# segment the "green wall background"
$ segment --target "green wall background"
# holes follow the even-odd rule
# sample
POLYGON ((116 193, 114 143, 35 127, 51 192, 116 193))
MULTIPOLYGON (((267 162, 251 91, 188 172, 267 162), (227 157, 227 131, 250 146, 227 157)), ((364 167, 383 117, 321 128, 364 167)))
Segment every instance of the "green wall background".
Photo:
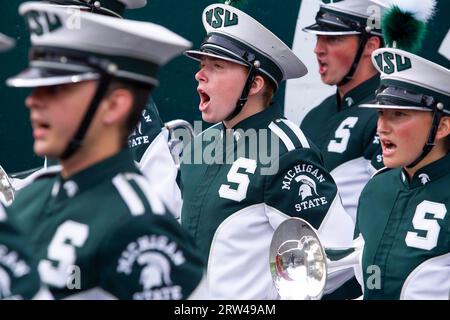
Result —
MULTIPOLYGON (((2 0, 2 18, 0 22, 0 32, 16 39, 17 45, 15 49, 0 56, 1 65, 0 78, 0 164, 9 172, 16 172, 42 165, 42 160, 33 154, 31 130, 28 119, 28 111, 24 106, 24 100, 28 92, 28 89, 12 89, 5 86, 3 79, 15 74, 27 65, 27 55, 29 43, 27 30, 21 17, 17 14, 18 6, 25 1, 9 0, 2 0)), ((200 114, 198 110, 198 97, 196 91, 196 83, 194 75, 199 66, 192 60, 182 56, 175 59, 163 68, 160 73, 160 87, 154 91, 153 96, 158 106, 163 121, 181 118, 189 121, 200 120, 200 114)), ((152 22, 160 24, 178 33, 193 42, 193 47, 197 48, 205 35, 201 20, 202 11, 208 5, 218 1, 196 0, 149 0, 146 8, 127 11, 126 18, 152 22)), ((271 30, 291 47, 301 0, 247 0, 243 9, 271 30)), ((431 31, 423 50, 422 55, 450 68, 450 62, 436 53, 450 26, 450 0, 439 0, 437 14, 430 26, 431 31)), ((275 98, 283 104, 285 89, 283 85, 275 98)))

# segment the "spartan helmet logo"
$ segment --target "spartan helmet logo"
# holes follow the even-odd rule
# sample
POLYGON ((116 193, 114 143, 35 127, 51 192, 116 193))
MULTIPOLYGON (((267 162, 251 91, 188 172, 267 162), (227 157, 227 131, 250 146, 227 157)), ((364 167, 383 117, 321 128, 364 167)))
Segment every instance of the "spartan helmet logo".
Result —
POLYGON ((429 183, 430 179, 428 175, 424 173, 423 173, 418 176, 420 179, 422 184, 425 185, 428 181, 429 183))
POLYGON ((171 285, 170 273, 171 269, 168 261, 161 253, 148 252, 148 253, 141 254, 137 260, 139 264, 144 266, 141 272, 139 283, 143 286, 144 290, 148 290, 154 287, 160 287, 164 285, 171 285))
POLYGON ((140 120, 139 122, 136 126, 132 133, 131 132, 130 137, 134 136, 140 134, 138 135, 142 135, 142 123, 140 120))
POLYGON ((305 175, 300 175, 295 178, 296 181, 301 183, 300 187, 299 188, 299 196, 303 197, 302 198, 302 201, 306 198, 313 195, 313 193, 318 196, 318 194, 316 190, 316 183, 309 177, 305 175))
MULTIPOLYGON (((130 137, 134 136, 140 134, 138 135, 143 135, 142 130, 142 123, 144 120, 142 119, 141 119, 136 126, 133 131, 129 136, 130 137)), ((145 120, 146 119, 146 112, 148 112, 144 109, 142 112, 142 116, 145 120)))
POLYGON ((11 292, 11 282, 8 274, 7 273, 4 269, 0 267, 0 299, 4 298, 9 297, 12 295, 11 292))

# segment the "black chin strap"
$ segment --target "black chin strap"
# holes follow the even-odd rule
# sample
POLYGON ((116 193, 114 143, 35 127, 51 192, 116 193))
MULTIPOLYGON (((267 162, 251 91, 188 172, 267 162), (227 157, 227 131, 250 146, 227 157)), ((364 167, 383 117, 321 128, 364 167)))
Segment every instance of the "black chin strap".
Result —
POLYGON ((112 78, 111 76, 103 73, 98 82, 98 86, 95 93, 85 114, 76 133, 67 146, 60 159, 65 160, 72 156, 81 146, 84 138, 87 132, 99 106, 108 89, 110 83, 112 78))
POLYGON ((251 89, 251 87, 256 76, 257 71, 260 66, 260 62, 257 60, 252 59, 254 60, 250 62, 250 68, 249 73, 240 98, 236 104, 236 105, 233 111, 232 111, 230 115, 229 114, 225 120, 225 121, 229 121, 231 120, 239 114, 244 106, 248 99, 248 95, 251 89))
POLYGON ((434 106, 434 107, 432 123, 428 136, 428 140, 423 148, 421 155, 414 161, 410 164, 405 167, 409 168, 413 168, 414 167, 427 156, 432 149, 435 145, 435 143, 434 143, 439 124, 441 119, 443 115, 443 103, 439 103, 434 106))
POLYGON ((337 85, 338 87, 344 85, 350 81, 352 79, 355 72, 358 66, 368 40, 370 35, 367 31, 363 31, 361 35, 358 49, 356 55, 352 64, 349 70, 345 76, 343 78, 337 85))

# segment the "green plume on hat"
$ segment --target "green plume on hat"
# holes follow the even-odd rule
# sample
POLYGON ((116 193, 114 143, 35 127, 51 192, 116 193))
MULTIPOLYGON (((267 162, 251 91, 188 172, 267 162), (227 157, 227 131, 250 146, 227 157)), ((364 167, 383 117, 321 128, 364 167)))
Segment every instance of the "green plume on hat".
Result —
POLYGON ((386 4, 390 5, 383 15, 381 23, 383 35, 387 46, 404 50, 413 53, 417 53, 421 47, 427 31, 427 21, 433 16, 436 4, 436 0, 389 0, 386 4))
POLYGON ((248 1, 246 0, 222 0, 221 2, 225 3, 224 4, 232 6, 237 8, 241 8, 245 5, 246 5, 248 1))

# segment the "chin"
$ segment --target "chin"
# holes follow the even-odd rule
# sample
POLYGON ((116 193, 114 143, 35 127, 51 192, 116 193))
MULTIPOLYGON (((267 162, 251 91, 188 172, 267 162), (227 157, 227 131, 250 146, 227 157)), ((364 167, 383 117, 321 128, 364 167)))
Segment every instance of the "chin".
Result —
POLYGON ((217 120, 217 122, 214 118, 214 117, 211 116, 206 114, 202 114, 202 120, 208 123, 216 123, 220 121, 221 120, 217 120))
POLYGON ((56 152, 47 146, 40 143, 35 143, 33 149, 35 154, 42 157, 48 156, 47 157, 57 158, 57 152, 56 152))
POLYGON ((395 160, 391 159, 384 159, 383 157, 383 162, 385 167, 390 168, 394 168, 403 167, 407 165, 407 164, 404 163, 404 161, 395 160))
POLYGON ((38 144, 36 143, 35 142, 33 149, 34 153, 39 156, 45 156, 45 148, 44 148, 38 144))
POLYGON ((321 79, 322 83, 326 84, 327 85, 331 85, 329 86, 335 85, 334 81, 331 80, 326 77, 322 77, 321 79))

